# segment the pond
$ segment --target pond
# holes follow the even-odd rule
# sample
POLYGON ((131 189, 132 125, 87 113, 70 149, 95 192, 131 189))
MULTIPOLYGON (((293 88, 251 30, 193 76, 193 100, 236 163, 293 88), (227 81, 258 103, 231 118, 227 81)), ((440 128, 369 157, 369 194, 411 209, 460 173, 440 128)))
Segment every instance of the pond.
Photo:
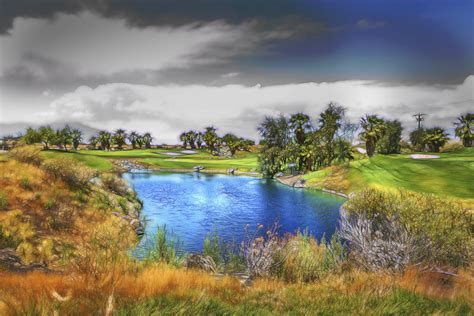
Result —
POLYGON ((278 221, 280 234, 306 229, 319 240, 324 234, 328 239, 333 233, 338 223, 340 206, 345 202, 343 198, 325 193, 293 188, 281 184, 276 181, 243 176, 213 175, 197 173, 127 173, 123 176, 133 187, 144 204, 142 216, 147 222, 145 236, 142 240, 139 248, 146 244, 146 236, 154 236, 158 226, 166 225, 167 229, 182 242, 184 251, 201 251, 206 235, 214 231, 225 240, 239 243, 246 237, 245 226, 250 225, 249 230, 254 231, 259 224, 269 227, 278 221))

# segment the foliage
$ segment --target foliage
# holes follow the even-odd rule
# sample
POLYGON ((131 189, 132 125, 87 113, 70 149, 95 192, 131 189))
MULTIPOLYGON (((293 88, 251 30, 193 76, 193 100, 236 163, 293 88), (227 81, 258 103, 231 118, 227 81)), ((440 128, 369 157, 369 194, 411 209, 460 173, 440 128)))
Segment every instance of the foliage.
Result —
POLYGON ((323 238, 319 244, 307 231, 303 232, 297 232, 296 236, 289 237, 284 248, 279 255, 283 258, 283 262, 273 273, 278 277, 287 282, 312 282, 320 279, 326 276, 329 272, 333 271, 341 265, 344 259, 344 249, 335 233, 329 243, 323 238))
POLYGON ((49 149, 49 146, 55 142, 56 140, 56 134, 54 130, 49 126, 43 126, 38 129, 39 136, 40 134, 41 141, 43 144, 44 145, 44 149, 49 149))
POLYGON ((276 269, 280 265, 281 265, 284 259, 277 256, 282 250, 285 245, 285 240, 281 238, 277 235, 277 226, 276 224, 267 230, 264 236, 262 236, 263 225, 259 225, 254 232, 250 232, 247 225, 246 237, 241 244, 241 253, 244 259, 247 270, 249 274, 250 278, 269 276, 272 270, 276 269))
MULTIPOLYGON (((394 267, 403 267, 409 263, 413 263, 412 257, 422 261, 423 265, 430 267, 456 266, 468 266, 474 257, 473 251, 474 247, 472 215, 467 209, 463 209, 459 204, 429 195, 403 191, 396 193, 389 193, 372 189, 367 189, 352 197, 343 207, 349 212, 349 216, 356 216, 355 220, 347 223, 352 225, 349 230, 353 228, 366 234, 359 239, 360 241, 369 240, 373 243, 373 251, 381 251, 390 254, 390 258, 394 257, 392 245, 398 243, 404 247, 400 255, 401 259, 394 267)), ((362 254, 366 259, 369 254, 370 250, 362 254)), ((356 252, 361 250, 356 242, 356 252)))
POLYGON ((366 145, 366 149, 368 157, 372 157, 374 155, 378 141, 384 136, 386 128, 384 122, 384 120, 380 118, 376 115, 367 115, 361 118, 360 123, 363 130, 359 135, 364 140, 366 145))
POLYGON ((216 128, 212 127, 214 126, 208 126, 210 127, 206 127, 205 131, 202 137, 203 141, 205 142, 209 152, 213 153, 216 149, 217 144, 219 140, 219 138, 216 132, 216 128))
POLYGON ((307 133, 312 130, 312 126, 311 121, 309 116, 303 113, 296 113, 291 116, 288 122, 292 133, 293 133, 296 141, 299 145, 303 145, 305 141, 307 133))
POLYGON ((459 152, 463 150, 465 146, 460 142, 458 142, 452 141, 454 142, 449 142, 444 145, 440 148, 440 152, 442 153, 459 152))
POLYGON ((403 128, 400 121, 396 120, 391 121, 389 120, 385 120, 385 133, 377 144, 377 152, 383 154, 395 154, 400 153, 401 148, 400 144, 403 128))
POLYGON ((98 135, 96 141, 100 144, 100 148, 103 150, 110 150, 110 149, 112 142, 112 136, 109 132, 105 131, 100 131, 98 135))
POLYGON ((59 178, 66 182, 69 186, 76 188, 86 188, 90 185, 90 180, 95 176, 96 172, 92 169, 82 164, 71 158, 67 157, 59 157, 46 160, 42 165, 43 170, 57 178, 59 178))
POLYGON ((460 138, 465 148, 466 147, 472 147, 474 143, 474 113, 469 113, 459 116, 454 124, 456 128, 455 129, 455 135, 460 138))
POLYGON ((203 250, 203 254, 212 257, 217 266, 219 270, 226 272, 237 271, 241 271, 244 264, 243 258, 240 254, 238 245, 233 242, 226 241, 217 234, 216 229, 213 232, 207 235, 204 241, 203 250))
POLYGON ((414 150, 417 151, 423 151, 425 148, 425 139, 424 141, 425 130, 421 128, 410 132, 409 138, 414 150))
POLYGON ((435 128, 430 128, 425 130, 425 132, 423 136, 423 141, 428 147, 430 151, 435 152, 439 152, 441 147, 443 146, 447 143, 449 139, 448 135, 444 129, 437 127, 433 127, 435 128))
POLYGON ((70 136, 71 136, 72 145, 74 150, 77 150, 82 140, 83 136, 82 137, 82 132, 78 129, 73 129, 71 132, 70 136))
POLYGON ((180 240, 175 235, 171 233, 167 230, 166 226, 159 226, 153 239, 147 241, 144 251, 144 257, 146 261, 159 262, 168 264, 174 266, 181 266, 183 262, 184 258, 184 254, 182 251, 182 244, 180 240))
POLYGON ((32 146, 19 146, 12 149, 9 153, 10 157, 20 162, 31 164, 36 166, 40 165, 43 160, 40 154, 41 150, 39 148, 32 146))
POLYGON ((108 191, 113 192, 121 196, 127 196, 133 193, 126 181, 113 174, 102 174, 100 177, 102 184, 108 191))
POLYGON ((7 197, 5 193, 0 191, 0 210, 4 210, 8 209, 8 201, 7 197))
POLYGON ((126 140, 128 137, 125 130, 120 128, 116 130, 115 131, 113 135, 113 143, 117 145, 119 150, 122 150, 124 145, 126 144, 126 140))

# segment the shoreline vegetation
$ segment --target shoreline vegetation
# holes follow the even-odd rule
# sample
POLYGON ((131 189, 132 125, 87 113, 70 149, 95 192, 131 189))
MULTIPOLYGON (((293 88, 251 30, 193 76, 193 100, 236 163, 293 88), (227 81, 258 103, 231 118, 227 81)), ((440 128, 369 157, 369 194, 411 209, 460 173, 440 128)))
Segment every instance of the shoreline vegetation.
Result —
POLYGON ((257 145, 231 134, 220 137, 212 126, 202 132, 190 131, 182 134, 183 146, 152 146, 152 134, 123 131, 100 132, 93 147, 82 143, 81 133, 67 128, 55 131, 50 128, 29 129, 21 139, 10 140, 10 150, 0 156, 0 314, 11 315, 25 314, 34 315, 65 314, 70 315, 101 314, 107 315, 194 314, 199 315, 342 314, 378 315, 383 314, 425 314, 470 315, 474 309, 474 225, 472 176, 474 165, 470 113, 458 121, 469 124, 457 126, 456 133, 463 143, 448 143, 447 134, 438 128, 419 128, 410 134, 410 144, 401 140, 402 126, 397 122, 369 114, 360 120, 362 143, 353 145, 350 139, 356 128, 346 120, 343 107, 331 103, 313 125, 309 116, 299 113, 286 117, 268 117, 257 127, 263 140, 257 145), (202 253, 184 254, 179 251, 179 240, 160 227, 141 261, 128 254, 137 242, 141 227, 139 217, 141 202, 128 184, 114 173, 137 167, 175 172, 184 171, 236 174, 260 174, 294 187, 325 190, 346 196, 339 228, 330 239, 317 240, 306 231, 279 236, 277 225, 269 227, 258 226, 257 231, 249 231, 244 241, 238 246, 211 232, 205 239, 202 253), (412 159, 410 154, 435 152, 439 159, 412 159))

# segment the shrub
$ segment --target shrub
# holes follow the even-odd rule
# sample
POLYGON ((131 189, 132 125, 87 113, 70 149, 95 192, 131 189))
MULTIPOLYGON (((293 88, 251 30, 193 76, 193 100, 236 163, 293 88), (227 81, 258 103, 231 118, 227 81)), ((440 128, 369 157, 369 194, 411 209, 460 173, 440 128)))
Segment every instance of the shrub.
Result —
POLYGON ((405 256, 394 264, 388 264, 394 267, 398 265, 402 268, 408 263, 419 260, 428 267, 434 267, 451 266, 455 267, 466 266, 474 259, 473 216, 467 209, 463 209, 461 205, 451 201, 438 198, 432 195, 401 191, 397 193, 389 193, 371 189, 366 189, 349 200, 344 207, 348 212, 349 219, 348 223, 342 222, 343 226, 346 225, 345 237, 363 234, 359 240, 353 239, 349 246, 351 251, 359 252, 363 257, 373 256, 377 257, 382 251, 393 256, 398 248, 400 255, 405 256), (364 249, 358 247, 365 242, 372 242, 372 246, 364 249), (397 243, 402 244, 395 248, 397 243))
POLYGON ((164 263, 179 267, 182 265, 184 258, 184 254, 181 249, 182 248, 182 244, 178 238, 171 233, 168 232, 166 226, 159 226, 155 235, 153 239, 147 241, 144 251, 145 260, 150 261, 155 261, 164 263))
POLYGON ((449 152, 454 152, 463 150, 464 148, 463 144, 460 142, 450 142, 441 147, 440 152, 444 153, 449 152))
POLYGON ((277 235, 277 226, 270 227, 266 233, 266 236, 259 236, 264 225, 259 225, 255 232, 251 235, 247 230, 247 236, 241 245, 241 252, 244 259, 247 270, 249 274, 250 278, 270 276, 272 270, 275 270, 283 261, 279 255, 285 244, 285 240, 281 238, 277 235))
POLYGON ((280 255, 283 260, 283 264, 274 271, 275 275, 284 280, 290 282, 311 282, 324 277, 327 273, 336 268, 343 262, 344 256, 344 249, 338 238, 337 234, 334 234, 329 243, 323 238, 320 243, 305 231, 304 233, 298 232, 296 236, 290 237, 280 255))
POLYGON ((122 196, 126 196, 131 195, 132 191, 126 181, 114 175, 109 174, 105 174, 100 176, 102 183, 102 184, 106 190, 110 191, 122 196))
POLYGON ((8 209, 8 205, 9 205, 6 195, 4 192, 0 192, 0 210, 4 210, 8 209))
POLYGON ((79 163, 73 159, 68 157, 61 157, 50 159, 45 161, 42 166, 43 170, 57 178, 59 178, 66 182, 70 186, 76 188, 81 188, 88 187, 91 179, 95 176, 96 172, 94 170, 79 163))
POLYGON ((28 177, 23 177, 20 181, 20 185, 23 189, 27 190, 31 190, 32 188, 30 181, 28 177))
POLYGON ((213 232, 207 235, 204 241, 203 250, 203 254, 212 257, 217 266, 219 270, 223 270, 224 272, 237 271, 241 270, 244 266, 244 262, 243 258, 240 254, 238 245, 233 242, 227 242, 222 238, 218 236, 218 235, 215 229, 213 232))
POLYGON ((31 164, 38 166, 40 165, 43 160, 41 156, 41 151, 39 148, 32 146, 18 146, 20 147, 16 147, 9 152, 10 157, 20 162, 31 164))

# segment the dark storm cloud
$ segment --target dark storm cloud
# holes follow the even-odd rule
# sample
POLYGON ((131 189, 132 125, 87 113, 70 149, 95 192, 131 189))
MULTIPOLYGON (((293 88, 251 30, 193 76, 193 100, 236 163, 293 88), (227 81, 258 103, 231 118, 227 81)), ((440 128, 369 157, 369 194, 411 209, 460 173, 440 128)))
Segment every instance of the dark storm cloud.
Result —
POLYGON ((68 1, 56 0, 1 0, 1 16, 0 32, 5 33, 11 30, 15 17, 23 17, 52 19, 58 14, 76 14, 83 11, 89 11, 107 18, 125 19, 129 25, 137 27, 160 26, 169 26, 176 27, 186 25, 193 25, 197 27, 203 24, 220 20, 230 24, 238 24, 252 20, 257 29, 279 29, 292 30, 292 32, 310 32, 321 29, 321 24, 313 22, 307 15, 304 6, 298 5, 298 1, 278 0, 269 1, 257 0, 252 1, 238 0, 223 1, 219 0, 194 0, 190 1, 148 0, 127 1, 117 0, 72 0, 68 1))

